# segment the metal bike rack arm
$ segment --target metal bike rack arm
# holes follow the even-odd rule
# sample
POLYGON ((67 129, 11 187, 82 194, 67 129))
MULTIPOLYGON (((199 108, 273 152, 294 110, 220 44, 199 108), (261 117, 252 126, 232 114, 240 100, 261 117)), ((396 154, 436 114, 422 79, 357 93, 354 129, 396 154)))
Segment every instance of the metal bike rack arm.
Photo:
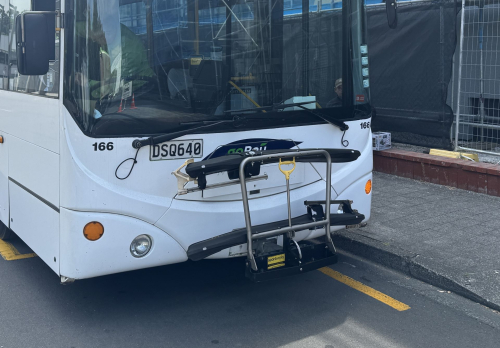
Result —
POLYGON ((256 239, 266 238, 296 230, 301 230, 313 227, 321 226, 325 226, 325 232, 327 244, 332 252, 336 252, 335 248, 332 241, 330 233, 330 213, 331 191, 331 166, 332 162, 330 154, 325 150, 305 150, 307 151, 289 152, 251 157, 245 159, 240 163, 239 172, 242 196, 247 235, 247 259, 251 267, 254 271, 258 270, 256 262, 253 253, 253 240, 256 239), (245 170, 246 165, 251 162, 258 162, 266 159, 275 158, 281 158, 312 155, 321 155, 325 157, 327 166, 326 175, 326 190, 325 213, 325 220, 306 224, 283 228, 278 230, 268 231, 257 234, 252 234, 252 228, 248 197, 246 185, 245 170))

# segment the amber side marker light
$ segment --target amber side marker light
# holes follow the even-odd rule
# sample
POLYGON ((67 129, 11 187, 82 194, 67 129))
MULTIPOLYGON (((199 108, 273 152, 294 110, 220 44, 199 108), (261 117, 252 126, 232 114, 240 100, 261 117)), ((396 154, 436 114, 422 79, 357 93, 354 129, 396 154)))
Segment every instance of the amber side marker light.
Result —
POLYGON ((365 186, 365 192, 366 194, 370 194, 372 190, 372 181, 370 180, 368 180, 365 186))
POLYGON ((4 143, 4 139, 3 136, 0 136, 0 143, 4 143))
POLYGON ((87 224, 86 224, 83 230, 83 235, 84 233, 85 238, 91 241, 96 241, 101 238, 104 232, 104 228, 102 224, 98 222, 91 222, 87 224))

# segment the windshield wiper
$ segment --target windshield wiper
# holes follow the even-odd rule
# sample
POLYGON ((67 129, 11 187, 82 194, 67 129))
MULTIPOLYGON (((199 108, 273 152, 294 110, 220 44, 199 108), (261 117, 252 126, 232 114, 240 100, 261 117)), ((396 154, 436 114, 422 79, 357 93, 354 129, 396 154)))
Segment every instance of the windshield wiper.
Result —
POLYGON ((345 122, 333 119, 326 118, 321 115, 314 112, 310 109, 306 108, 304 105, 315 103, 314 101, 308 101, 304 102, 285 104, 281 103, 268 106, 260 107, 250 109, 234 110, 229 110, 224 113, 241 113, 253 111, 264 111, 268 110, 272 111, 276 111, 284 109, 291 107, 299 107, 303 110, 315 116, 320 118, 324 121, 334 126, 338 127, 341 131, 345 131, 349 129, 349 126, 345 122))
POLYGON ((341 142, 342 146, 347 147, 349 146, 349 141, 344 139, 346 132, 349 128, 349 127, 345 122, 334 119, 328 119, 319 114, 316 113, 311 110, 299 105, 300 108, 309 113, 320 118, 326 122, 330 124, 339 128, 343 133, 341 140, 341 142))
POLYGON ((139 149, 145 146, 151 146, 165 142, 179 137, 190 133, 197 130, 212 127, 220 124, 227 123, 234 123, 241 118, 234 118, 230 120, 210 121, 200 121, 194 122, 184 123, 184 125, 189 124, 195 126, 180 131, 154 136, 148 138, 142 139, 135 139, 132 143, 132 148, 139 149), (199 124, 203 124, 202 126, 198 126, 199 124))
MULTIPOLYGON (((132 148, 139 149, 148 145, 153 146, 165 142, 201 129, 209 128, 224 123, 230 123, 243 122, 249 119, 249 118, 237 115, 235 115, 231 120, 212 120, 181 123, 181 125, 191 125, 195 126, 180 131, 164 134, 143 139, 135 139, 132 143, 132 148)), ((344 122, 336 120, 330 120, 302 106, 313 103, 310 100, 309 102, 305 102, 286 104, 277 104, 269 106, 254 108, 250 109, 234 110, 225 111, 225 113, 240 113, 254 111, 274 110, 274 111, 296 106, 313 115, 320 118, 324 121, 339 128, 344 132, 349 129, 349 126, 344 122)))
POLYGON ((275 111, 284 109, 290 107, 298 106, 299 107, 303 105, 311 104, 316 102, 311 101, 307 101, 307 102, 294 103, 286 104, 280 103, 267 106, 251 108, 247 109, 233 110, 224 111, 224 113, 229 114, 234 114, 247 112, 256 111, 275 111))
POLYGON ((306 108, 301 105, 296 105, 305 111, 315 116, 320 118, 326 122, 334 126, 338 127, 341 131, 346 132, 349 128, 349 127, 345 122, 334 119, 328 119, 319 114, 314 112, 310 109, 306 108))

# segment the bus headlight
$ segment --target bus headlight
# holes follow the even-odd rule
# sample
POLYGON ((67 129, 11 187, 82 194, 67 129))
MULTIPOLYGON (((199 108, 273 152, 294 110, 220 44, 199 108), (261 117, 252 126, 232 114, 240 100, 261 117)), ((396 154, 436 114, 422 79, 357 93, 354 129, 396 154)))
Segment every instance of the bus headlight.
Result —
POLYGON ((130 246, 130 251, 132 255, 133 256, 137 258, 143 257, 148 254, 148 253, 151 249, 152 245, 152 240, 150 236, 146 235, 138 235, 132 242, 130 246))

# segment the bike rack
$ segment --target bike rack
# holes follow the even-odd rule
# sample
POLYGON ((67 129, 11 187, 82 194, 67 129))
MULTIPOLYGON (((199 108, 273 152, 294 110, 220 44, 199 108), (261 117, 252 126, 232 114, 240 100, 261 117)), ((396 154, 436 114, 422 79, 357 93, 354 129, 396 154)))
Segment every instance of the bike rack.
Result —
MULTIPOLYGON (((253 271, 259 271, 253 253, 253 240, 269 238, 287 233, 291 236, 295 231, 299 231, 317 227, 324 227, 325 231, 326 243, 329 249, 332 253, 336 252, 330 233, 331 178, 331 166, 332 162, 330 154, 325 150, 317 149, 319 150, 310 150, 278 153, 245 158, 241 163, 239 167, 239 173, 241 188, 247 235, 247 260, 253 271), (274 158, 294 158, 298 156, 306 156, 309 155, 323 155, 326 160, 326 192, 324 220, 318 221, 292 226, 290 213, 291 209, 290 202, 290 188, 287 184, 287 203, 289 214, 289 225, 288 227, 257 233, 252 233, 252 226, 250 212, 248 195, 246 185, 248 178, 245 178, 245 166, 251 162, 257 162, 274 158)), ((282 164, 293 164, 289 161, 287 162, 282 162, 282 164)), ((292 241, 296 242, 291 238, 292 241)))

